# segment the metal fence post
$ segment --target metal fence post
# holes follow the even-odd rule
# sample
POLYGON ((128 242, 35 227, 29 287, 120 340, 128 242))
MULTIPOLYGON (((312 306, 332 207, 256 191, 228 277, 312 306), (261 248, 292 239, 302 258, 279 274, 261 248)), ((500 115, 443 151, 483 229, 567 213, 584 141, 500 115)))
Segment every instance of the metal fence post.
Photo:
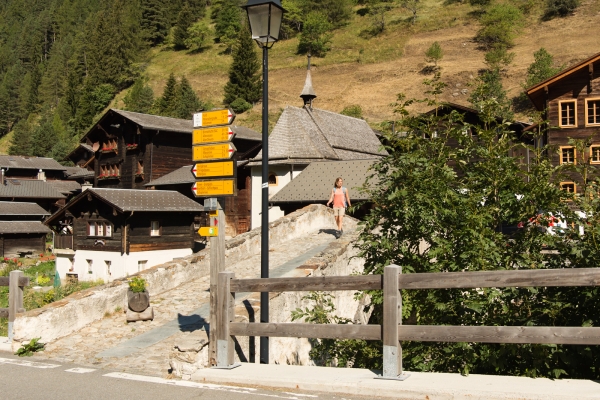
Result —
POLYGON ((234 364, 234 345, 232 336, 230 334, 230 324, 234 318, 235 293, 231 293, 231 281, 235 276, 233 272, 226 271, 218 273, 217 306, 217 314, 216 318, 217 332, 217 344, 216 348, 217 352, 217 366, 212 368, 225 369, 232 369, 241 365, 240 363, 234 364))
POLYGON ((396 265, 391 265, 384 268, 383 289, 383 323, 382 328, 383 350, 383 375, 376 378, 381 379, 404 380, 410 375, 402 372, 402 351, 398 337, 398 327, 402 321, 402 303, 399 288, 399 276, 401 272, 401 267, 396 265))
POLYGON ((10 271, 9 278, 9 291, 8 324, 8 336, 9 340, 13 341, 14 333, 13 329, 15 320, 17 312, 23 312, 23 287, 19 286, 19 282, 20 278, 24 276, 23 272, 18 270, 10 271))

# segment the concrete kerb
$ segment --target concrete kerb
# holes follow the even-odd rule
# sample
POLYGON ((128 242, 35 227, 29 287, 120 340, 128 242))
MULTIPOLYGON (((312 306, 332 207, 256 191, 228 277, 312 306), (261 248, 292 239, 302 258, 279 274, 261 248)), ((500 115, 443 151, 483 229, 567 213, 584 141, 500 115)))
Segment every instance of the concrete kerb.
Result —
POLYGON ((535 378, 481 375, 462 376, 458 374, 411 372, 411 377, 404 381, 388 381, 374 379, 378 372, 364 369, 338 368, 268 364, 255 364, 243 363, 241 367, 231 370, 200 369, 192 374, 191 381, 233 385, 250 385, 268 388, 294 389, 351 395, 368 396, 374 398, 415 399, 444 400, 448 399, 491 400, 521 399, 542 400, 567 399, 600 399, 600 384, 589 380, 552 380, 544 378, 535 378))
MULTIPOLYGON (((52 303, 42 308, 28 311, 17 316, 14 325, 15 339, 13 347, 37 337, 47 343, 75 332, 94 322, 103 318, 106 313, 113 313, 118 308, 126 307, 127 279, 119 279, 107 284, 76 293, 60 301, 52 303)), ((150 268, 138 274, 148 281, 148 289, 151 296, 158 295, 189 281, 207 275, 209 271, 208 249, 190 256, 150 268)), ((270 244, 274 246, 284 241, 296 238, 307 232, 323 229, 335 229, 332 210, 322 205, 311 205, 270 223, 270 244)), ((226 245, 226 264, 230 265, 249 255, 256 254, 260 251, 260 227, 229 240, 226 245)), ((356 226, 357 221, 350 217, 345 220, 348 227, 356 226)))

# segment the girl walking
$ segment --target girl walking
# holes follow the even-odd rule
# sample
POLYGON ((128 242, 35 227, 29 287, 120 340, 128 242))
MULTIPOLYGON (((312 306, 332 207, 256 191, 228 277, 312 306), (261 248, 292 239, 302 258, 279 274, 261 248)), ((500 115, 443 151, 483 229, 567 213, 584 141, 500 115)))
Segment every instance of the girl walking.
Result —
POLYGON ((333 201, 333 207, 335 220, 338 228, 336 235, 337 238, 341 237, 343 233, 342 225, 346 207, 351 205, 349 195, 347 188, 343 187, 343 179, 339 176, 335 181, 331 194, 329 201, 327 203, 328 207, 333 201))

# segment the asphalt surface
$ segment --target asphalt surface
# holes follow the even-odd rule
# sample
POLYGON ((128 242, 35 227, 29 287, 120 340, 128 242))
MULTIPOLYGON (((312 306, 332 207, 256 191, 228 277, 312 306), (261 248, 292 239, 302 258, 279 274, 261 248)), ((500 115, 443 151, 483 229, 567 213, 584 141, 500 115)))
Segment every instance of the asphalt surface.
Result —
POLYGON ((351 400, 364 400, 364 397, 353 397, 285 390, 277 391, 258 388, 204 383, 161 378, 78 366, 74 364, 53 362, 32 357, 18 357, 6 352, 0 352, 0 399, 30 399, 57 400, 71 399, 84 400, 109 399, 113 400, 186 399, 208 399, 231 400, 271 398, 269 399, 324 400, 344 399, 351 400))

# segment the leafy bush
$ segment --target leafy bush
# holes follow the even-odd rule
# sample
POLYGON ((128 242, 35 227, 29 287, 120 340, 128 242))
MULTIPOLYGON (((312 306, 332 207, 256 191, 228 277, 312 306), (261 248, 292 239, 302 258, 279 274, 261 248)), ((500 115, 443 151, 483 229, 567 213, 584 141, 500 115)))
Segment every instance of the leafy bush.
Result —
POLYGON ((516 7, 509 4, 498 4, 491 7, 481 18, 481 28, 478 32, 475 39, 484 47, 488 49, 496 47, 512 47, 514 44, 514 39, 519 32, 523 24, 523 13, 516 7))
POLYGON ((22 347, 18 349, 15 355, 17 355, 21 357, 26 356, 32 356, 34 352, 36 352, 44 350, 45 344, 40 342, 39 343, 40 338, 33 338, 29 343, 22 345, 22 347))
POLYGON ((559 17, 564 17, 568 15, 573 13, 574 11, 580 4, 579 0, 547 0, 546 5, 544 12, 544 19, 548 20, 558 16, 559 17))
POLYGON ((136 277, 131 278, 128 282, 129 284, 129 288, 135 293, 140 293, 145 291, 146 289, 146 283, 145 279, 136 276, 136 277))
POLYGON ((308 53, 318 57, 324 57, 327 52, 331 49, 330 43, 333 36, 329 31, 332 29, 332 25, 328 21, 326 15, 314 12, 308 15, 304 23, 298 44, 297 52, 300 54, 304 54, 308 53))
POLYGON ((233 101, 230 105, 231 108, 235 113, 240 114, 252 108, 252 104, 241 98, 237 98, 237 99, 233 101))
POLYGON ((356 118, 362 119, 363 117, 363 111, 361 106, 357 104, 353 104, 355 105, 350 105, 345 107, 341 112, 342 115, 344 115, 356 118))

